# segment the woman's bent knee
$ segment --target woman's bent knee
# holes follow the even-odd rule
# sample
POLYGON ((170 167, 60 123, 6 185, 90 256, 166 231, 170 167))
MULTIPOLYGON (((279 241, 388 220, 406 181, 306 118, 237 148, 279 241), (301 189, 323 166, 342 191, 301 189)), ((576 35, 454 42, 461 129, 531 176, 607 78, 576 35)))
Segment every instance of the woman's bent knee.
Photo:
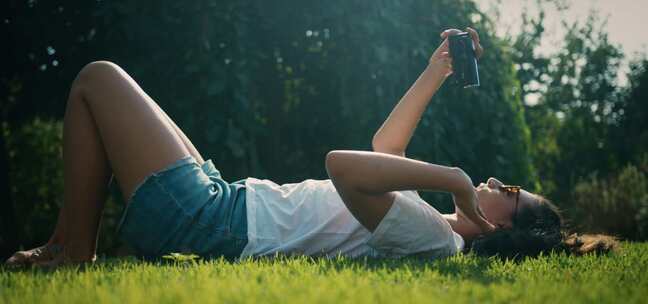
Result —
POLYGON ((89 63, 82 68, 80 74, 90 74, 90 75, 98 73, 102 73, 108 71, 114 70, 119 68, 120 67, 116 64, 112 62, 103 60, 98 60, 100 61, 94 61, 89 63))
POLYGON ((89 86, 95 83, 105 81, 107 77, 113 77, 114 75, 118 75, 121 68, 113 62, 101 60, 102 61, 94 61, 84 66, 80 71, 77 76, 75 80, 75 85, 79 86, 89 86))

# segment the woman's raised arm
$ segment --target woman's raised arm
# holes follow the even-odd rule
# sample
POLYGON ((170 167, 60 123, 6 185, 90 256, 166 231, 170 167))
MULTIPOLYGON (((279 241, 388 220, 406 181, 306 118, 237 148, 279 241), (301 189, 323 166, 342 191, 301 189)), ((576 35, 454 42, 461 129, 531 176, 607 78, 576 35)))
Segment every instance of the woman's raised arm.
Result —
POLYGON ((375 134, 372 141, 372 146, 374 151, 397 155, 400 156, 405 156, 405 150, 424 111, 432 97, 438 89, 443 83, 447 75, 451 72, 450 58, 447 50, 449 45, 446 38, 441 45, 434 53, 430 59, 428 65, 418 78, 399 101, 382 125, 375 134))
MULTIPOLYGON (((426 68, 397 104, 383 124, 374 135, 372 142, 373 151, 403 156, 415 129, 424 111, 432 97, 445 80, 452 72, 451 59, 449 53, 448 41, 447 36, 461 31, 454 29, 444 31, 441 35, 444 39, 442 43, 432 55, 426 68)), ((468 27, 468 31, 472 37, 477 49, 477 55, 480 56, 482 51, 476 31, 468 27)))

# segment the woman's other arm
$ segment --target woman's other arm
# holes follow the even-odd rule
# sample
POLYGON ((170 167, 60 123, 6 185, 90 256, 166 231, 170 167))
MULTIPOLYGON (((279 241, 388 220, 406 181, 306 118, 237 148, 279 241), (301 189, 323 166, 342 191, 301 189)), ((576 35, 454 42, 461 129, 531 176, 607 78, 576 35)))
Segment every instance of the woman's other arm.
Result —
POLYGON ((491 229, 492 225, 488 223, 481 213, 476 203, 476 194, 470 178, 460 168, 443 166, 383 153, 364 151, 338 150, 327 153, 326 164, 327 171, 337 190, 347 207, 358 221, 369 230, 373 231, 384 217, 392 205, 396 194, 392 191, 411 190, 422 190, 443 191, 452 193, 455 199, 455 204, 465 213, 467 217, 485 230, 491 229))

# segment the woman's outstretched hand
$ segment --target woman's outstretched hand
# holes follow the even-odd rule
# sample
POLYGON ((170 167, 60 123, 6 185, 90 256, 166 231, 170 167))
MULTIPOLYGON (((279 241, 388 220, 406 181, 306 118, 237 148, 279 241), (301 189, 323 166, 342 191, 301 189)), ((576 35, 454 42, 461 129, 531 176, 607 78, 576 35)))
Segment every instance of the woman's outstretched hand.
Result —
MULTIPOLYGON (((457 29, 446 29, 439 35, 444 39, 440 46, 435 51, 429 59, 429 63, 432 68, 445 78, 446 77, 452 74, 452 59, 449 52, 449 47, 448 36, 457 34, 463 32, 457 29)), ((476 57, 479 58, 482 56, 484 50, 480 43, 479 36, 475 30, 467 26, 466 30, 474 41, 476 57)))

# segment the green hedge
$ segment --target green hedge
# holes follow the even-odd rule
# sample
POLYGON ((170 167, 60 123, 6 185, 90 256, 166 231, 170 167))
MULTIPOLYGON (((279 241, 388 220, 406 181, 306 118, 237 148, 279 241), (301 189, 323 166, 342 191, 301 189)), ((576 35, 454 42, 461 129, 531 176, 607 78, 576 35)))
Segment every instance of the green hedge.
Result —
POLYGON ((589 178, 578 183, 572 192, 573 202, 573 225, 587 231, 608 233, 632 240, 648 240, 648 173, 633 165, 628 165, 621 172, 607 179, 598 178, 595 174, 589 178))

